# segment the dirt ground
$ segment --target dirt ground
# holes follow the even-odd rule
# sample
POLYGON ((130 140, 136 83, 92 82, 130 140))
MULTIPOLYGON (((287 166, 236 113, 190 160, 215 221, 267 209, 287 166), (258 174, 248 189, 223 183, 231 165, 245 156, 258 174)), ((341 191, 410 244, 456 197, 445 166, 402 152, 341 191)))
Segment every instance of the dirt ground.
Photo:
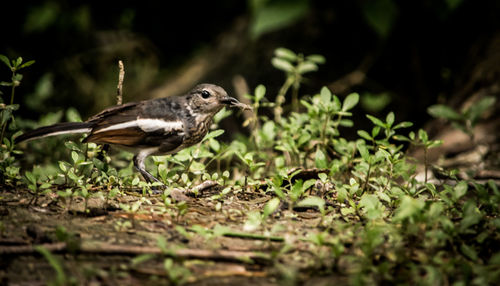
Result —
POLYGON ((2 190, 0 194, 0 285, 43 285, 57 281, 57 272, 48 259, 35 250, 34 245, 42 245, 54 255, 64 270, 63 282, 81 285, 128 285, 175 284, 181 282, 198 285, 278 285, 288 279, 298 280, 310 285, 327 285, 333 281, 346 282, 343 277, 321 277, 314 267, 316 258, 309 249, 310 243, 303 240, 318 224, 321 218, 319 212, 311 209, 300 212, 285 210, 275 213, 265 226, 261 226, 264 236, 246 236, 250 232, 243 229, 249 210, 260 210, 270 198, 260 192, 229 194, 220 206, 210 196, 219 192, 221 188, 212 188, 197 198, 189 198, 187 212, 180 216, 176 208, 166 208, 161 196, 133 194, 120 195, 107 202, 101 198, 91 198, 88 203, 89 211, 85 212, 83 198, 75 198, 70 206, 55 195, 41 196, 34 204, 32 195, 25 191, 2 190), (123 204, 133 205, 142 200, 140 207, 136 212, 126 212, 118 205, 123 204), (283 237, 295 246, 287 251, 283 237), (174 267, 167 268, 164 264, 173 257, 174 267), (65 238, 61 239, 61 227, 65 229, 65 238), (213 233, 198 229, 214 229, 213 233), (142 262, 138 262, 142 257, 149 258, 142 262), (192 274, 184 275, 186 269, 192 274), (216 235, 217 229, 224 229, 216 235), (265 232, 272 231, 272 235, 265 232))

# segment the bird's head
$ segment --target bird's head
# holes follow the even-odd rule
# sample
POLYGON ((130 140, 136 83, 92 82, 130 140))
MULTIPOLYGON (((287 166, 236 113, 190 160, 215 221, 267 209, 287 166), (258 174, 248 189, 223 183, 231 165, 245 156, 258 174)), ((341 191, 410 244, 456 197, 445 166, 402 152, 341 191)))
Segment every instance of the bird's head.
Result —
POLYGON ((251 107, 238 101, 238 100, 232 97, 228 96, 227 92, 221 87, 216 85, 210 84, 200 84, 193 88, 189 93, 190 98, 189 103, 193 111, 197 113, 202 113, 206 115, 213 115, 219 111, 225 106, 232 107, 236 107, 245 110, 251 110, 251 107))

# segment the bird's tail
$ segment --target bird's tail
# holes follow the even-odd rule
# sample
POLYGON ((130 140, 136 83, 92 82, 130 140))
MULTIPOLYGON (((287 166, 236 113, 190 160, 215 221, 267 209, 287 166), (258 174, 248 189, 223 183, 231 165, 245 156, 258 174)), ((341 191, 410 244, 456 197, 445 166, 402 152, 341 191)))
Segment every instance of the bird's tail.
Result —
POLYGON ((29 131, 15 138, 15 142, 18 143, 24 141, 28 141, 40 138, 52 136, 65 134, 69 134, 86 133, 92 131, 92 124, 88 122, 66 122, 64 123, 60 123, 48 126, 41 127, 35 130, 29 131))

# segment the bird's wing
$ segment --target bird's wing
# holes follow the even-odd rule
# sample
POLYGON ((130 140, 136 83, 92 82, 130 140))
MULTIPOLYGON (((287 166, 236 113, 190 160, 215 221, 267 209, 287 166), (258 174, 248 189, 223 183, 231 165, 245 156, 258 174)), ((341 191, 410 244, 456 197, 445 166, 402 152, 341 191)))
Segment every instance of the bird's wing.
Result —
POLYGON ((184 126, 183 122, 172 108, 171 100, 163 99, 159 100, 152 100, 135 103, 126 104, 126 106, 118 106, 107 109, 90 119, 94 121, 94 127, 91 133, 85 140, 89 142, 106 143, 132 147, 156 147, 163 146, 164 152, 168 152, 175 149, 182 144, 184 137, 184 126))
POLYGON ((89 122, 96 122, 105 119, 114 115, 115 114, 126 111, 127 110, 133 109, 135 108, 143 102, 131 102, 124 104, 110 107, 91 117, 86 121, 89 122))

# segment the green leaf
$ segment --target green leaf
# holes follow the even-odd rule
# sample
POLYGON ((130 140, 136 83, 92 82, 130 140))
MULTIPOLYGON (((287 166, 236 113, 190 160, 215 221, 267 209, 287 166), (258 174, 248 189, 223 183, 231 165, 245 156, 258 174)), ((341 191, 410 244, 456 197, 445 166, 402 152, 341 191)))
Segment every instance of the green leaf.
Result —
POLYGON ((431 141, 430 141, 426 144, 427 148, 433 148, 438 147, 442 145, 444 141, 442 140, 433 140, 431 141))
POLYGON ((460 181, 454 188, 454 196, 455 200, 457 200, 459 199, 467 193, 468 186, 466 181, 460 181))
POLYGON ((428 135, 426 131, 422 129, 419 129, 418 132, 418 136, 419 140, 421 140, 424 144, 428 142, 428 135))
POLYGON ((131 259, 131 264, 132 266, 136 266, 143 263, 153 259, 157 256, 155 254, 151 254, 145 253, 147 254, 142 254, 135 257, 131 259))
POLYGON ((325 154, 318 148, 315 154, 315 164, 317 168, 321 168, 322 169, 327 168, 327 160, 325 154))
POLYGON ((384 192, 378 192, 376 193, 379 198, 384 201, 388 203, 391 203, 391 198, 384 192))
POLYGON ((478 257, 476 250, 473 247, 469 246, 464 243, 460 246, 460 248, 461 252, 470 259, 475 261, 479 258, 478 257))
POLYGON ((66 110, 66 117, 69 122, 82 122, 82 120, 79 113, 75 108, 71 107, 66 110))
POLYGON ((207 134, 202 141, 205 141, 209 139, 217 137, 221 135, 225 132, 223 129, 219 129, 212 131, 207 134))
POLYGON ((354 124, 352 120, 348 119, 343 119, 339 121, 339 125, 345 127, 350 127, 354 126, 354 124))
POLYGON ((427 112, 432 116, 436 118, 442 118, 450 120, 459 120, 463 119, 463 116, 458 113, 454 110, 448 106, 439 104, 437 105, 433 105, 427 108, 427 112))
POLYGON ((36 185, 37 181, 37 180, 35 176, 32 172, 28 171, 25 172, 25 177, 27 178, 30 183, 36 185))
POLYGON ((371 115, 367 114, 366 116, 371 122, 372 120, 372 123, 385 129, 386 127, 385 123, 379 119, 371 115))
POLYGON ((74 163, 77 163, 79 159, 79 156, 77 152, 73 151, 72 150, 71 155, 72 159, 74 163))
POLYGON ((59 167, 61 170, 61 171, 65 173, 67 171, 67 167, 66 165, 67 163, 63 161, 59 161, 59 167))
POLYGON ((393 0, 379 0, 375 1, 362 1, 362 10, 365 20, 370 27, 382 38, 387 38, 393 26, 397 16, 398 12, 398 8, 393 0))
POLYGON ((323 215, 325 210, 324 208, 325 206, 325 202, 322 198, 315 196, 309 196, 299 202, 298 203, 297 205, 299 206, 306 207, 317 207, 323 215))
POLYGON ((346 207, 340 209, 342 215, 345 216, 350 215, 348 214, 353 214, 355 213, 355 209, 351 207, 348 208, 346 207))
POLYGON ((496 252, 498 253, 493 254, 490 259, 489 261, 489 265, 493 265, 500 266, 500 252, 496 252))
POLYGON ((24 63, 19 67, 18 68, 18 69, 22 69, 23 68, 28 67, 35 63, 35 62, 34 60, 30 60, 30 61, 24 63))
POLYGON ((314 55, 310 55, 305 58, 306 60, 311 61, 317 64, 324 64, 326 61, 325 57, 321 55, 317 54, 312 54, 314 55))
POLYGON ((274 121, 266 121, 262 127, 263 135, 266 139, 266 140, 270 141, 274 140, 275 136, 276 136, 275 127, 276 127, 274 121))
POLYGON ((369 209, 373 209, 379 206, 380 204, 380 202, 377 196, 373 194, 363 194, 359 202, 359 206, 362 207, 369 209))
POLYGON ((190 167, 190 171, 194 173, 197 173, 205 170, 205 165, 203 163, 195 161, 193 161, 190 167))
POLYGON ((359 94, 357 93, 351 93, 345 98, 342 107, 342 111, 347 111, 351 109, 355 106, 356 106, 359 101, 359 94))
POLYGON ((22 57, 19 57, 16 59, 15 66, 18 70, 19 68, 19 67, 21 64, 23 60, 22 57))
POLYGON ((461 221, 460 222, 459 231, 462 232, 467 232, 468 229, 472 226, 478 224, 481 220, 483 216, 481 212, 473 202, 469 201, 464 204, 463 211, 463 217, 461 221))
POLYGON ((392 111, 388 113, 386 117, 386 122, 389 128, 390 127, 393 125, 395 118, 395 116, 393 112, 392 111))
POLYGON ((333 110, 336 111, 340 111, 341 107, 341 103, 339 99, 336 95, 333 95, 333 110))
POLYGON ((308 1, 304 0, 299 0, 297 1, 280 1, 276 2, 272 1, 265 1, 263 5, 258 5, 254 10, 253 20, 250 25, 250 33, 252 38, 255 39, 265 33, 277 30, 285 27, 293 23, 304 16, 308 11, 308 1))
POLYGON ((4 63, 10 70, 12 67, 10 63, 10 60, 5 56, 6 55, 0 54, 0 61, 4 62, 4 63))
POLYGON ((258 229, 262 222, 262 218, 260 213, 259 212, 254 210, 255 211, 250 211, 247 215, 247 220, 246 220, 244 225, 243 228, 244 231, 254 231, 257 229, 258 229))
POLYGON ((391 137, 394 139, 400 141, 405 141, 407 142, 411 140, 407 137, 403 135, 402 135, 397 134, 391 137))
POLYGON ((168 253, 168 243, 164 236, 160 235, 158 235, 157 238, 157 245, 163 253, 168 253))
POLYGON ((427 215, 432 219, 436 219, 440 216, 444 209, 444 207, 442 203, 438 202, 433 202, 430 207, 427 215))
POLYGON ((321 88, 320 95, 321 103, 324 105, 328 105, 331 101, 331 99, 332 95, 330 90, 325 86, 321 88))
POLYGON ((488 96, 483 98, 474 104, 466 111, 466 115, 473 125, 474 125, 484 112, 488 109, 493 106, 496 101, 496 98, 492 96, 488 96))
POLYGON ((377 137, 377 136, 380 132, 381 129, 380 126, 375 126, 372 128, 371 137, 373 138, 377 137))
POLYGON ((366 146, 362 140, 359 140, 356 144, 358 150, 361 156, 366 162, 370 162, 370 154, 366 146))
POLYGON ((359 202, 359 206, 365 210, 367 218, 373 220, 381 218, 383 215, 384 208, 377 196, 373 194, 363 194, 359 202))
POLYGON ((274 53, 276 57, 277 57, 281 58, 290 62, 295 62, 297 59, 297 54, 290 50, 282 47, 275 49, 274 53))
POLYGON ((319 172, 318 177, 323 183, 327 181, 328 177, 329 176, 325 173, 320 173, 319 172))
POLYGON ((412 140, 415 140, 415 134, 412 130, 409 134, 409 138, 412 140))
POLYGON ((19 82, 23 79, 23 75, 18 73, 16 73, 16 74, 12 76, 12 80, 15 84, 19 85, 19 82))
POLYGON ((216 140, 212 138, 209 140, 209 144, 213 151, 214 150, 215 152, 219 152, 220 150, 220 145, 219 141, 216 140))
POLYGON ((131 184, 134 186, 138 185, 140 181, 141 180, 137 177, 136 177, 132 180, 131 184))
POLYGON ((260 84, 255 89, 255 101, 257 102, 261 101, 264 97, 266 92, 266 87, 264 85, 260 84))
POLYGON ((392 128, 394 129, 407 128, 413 126, 413 123, 411 122, 405 121, 400 123, 399 123, 395 126, 392 128))
POLYGON ((263 219, 265 219, 275 212, 279 206, 280 202, 280 199, 276 197, 274 198, 273 198, 266 203, 263 209, 263 219))
POLYGON ((63 268, 62 264, 51 252, 41 245, 34 246, 34 248, 37 252, 38 252, 44 256, 44 257, 49 263, 56 273, 56 280, 54 284, 55 285, 67 285, 67 278, 63 268))
POLYGON ((367 111, 372 113, 376 113, 381 111, 390 103, 392 99, 390 94, 386 92, 384 93, 375 94, 369 93, 364 93, 362 94, 360 99, 362 108, 367 111))
POLYGON ((346 199, 348 194, 346 188, 342 187, 340 187, 337 191, 337 201, 340 203, 344 203, 345 199, 346 199))
POLYGON ((363 130, 358 130, 357 133, 359 136, 369 141, 372 141, 373 139, 369 134, 369 133, 363 130))
POLYGON ((294 68, 294 66, 290 63, 289 62, 279 58, 273 58, 271 62, 274 67, 278 69, 286 72, 289 73, 293 72, 294 68))
POLYGON ((316 184, 316 179, 310 179, 306 181, 305 181, 302 186, 303 192, 304 192, 308 189, 316 184))
POLYGON ((300 74, 304 74, 309 72, 316 71, 318 70, 318 66, 314 63, 306 61, 301 63, 297 66, 297 72, 300 74))
POLYGON ((397 209, 394 217, 394 221, 401 221, 408 218, 418 215, 424 207, 425 206, 425 202, 408 196, 404 196, 401 201, 401 203, 397 209))
POLYGON ((296 180, 293 185, 290 193, 290 197, 292 201, 296 201, 303 193, 303 181, 299 179, 300 180, 296 180))

